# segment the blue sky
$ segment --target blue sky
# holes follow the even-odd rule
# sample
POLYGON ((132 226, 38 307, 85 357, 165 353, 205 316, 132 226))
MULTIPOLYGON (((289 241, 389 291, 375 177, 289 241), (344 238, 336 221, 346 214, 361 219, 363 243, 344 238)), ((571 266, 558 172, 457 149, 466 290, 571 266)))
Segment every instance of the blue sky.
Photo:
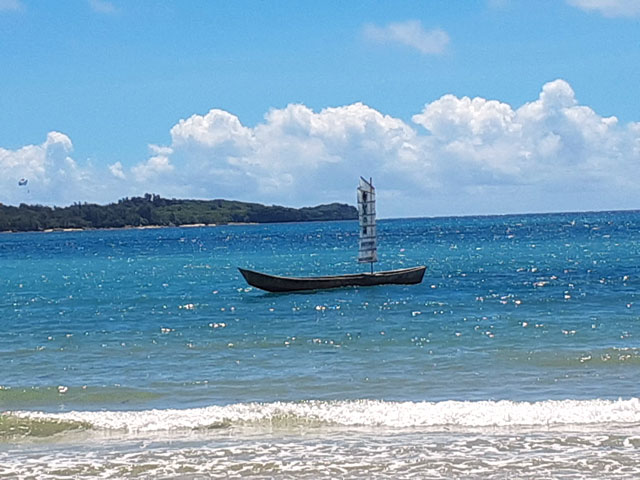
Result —
POLYGON ((550 0, 257 2, 80 0, 0 0, 0 202, 10 204, 23 202, 61 205, 81 201, 104 203, 147 192, 182 198, 225 198, 298 206, 337 201, 353 203, 358 174, 375 177, 381 216, 417 216, 640 208, 640 188, 632 180, 640 167, 640 0, 550 0), (16 186, 20 177, 30 180, 26 188, 16 186))

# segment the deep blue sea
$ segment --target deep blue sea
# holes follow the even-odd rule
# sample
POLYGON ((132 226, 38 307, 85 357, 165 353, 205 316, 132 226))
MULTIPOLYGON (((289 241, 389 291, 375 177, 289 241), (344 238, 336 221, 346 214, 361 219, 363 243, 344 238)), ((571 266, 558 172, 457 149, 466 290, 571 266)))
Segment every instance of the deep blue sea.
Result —
POLYGON ((290 294, 269 294, 246 285, 237 266, 281 275, 310 276, 366 271, 370 266, 357 264, 357 222, 345 222, 0 234, 0 478, 640 478, 640 211, 537 215, 379 220, 379 271, 426 264, 427 271, 422 285, 351 288, 290 294))

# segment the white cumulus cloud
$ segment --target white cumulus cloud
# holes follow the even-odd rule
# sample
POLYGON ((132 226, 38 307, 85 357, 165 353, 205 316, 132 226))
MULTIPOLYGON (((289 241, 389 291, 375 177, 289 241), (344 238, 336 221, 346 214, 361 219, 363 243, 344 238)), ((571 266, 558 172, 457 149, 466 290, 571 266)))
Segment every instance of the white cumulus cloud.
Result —
POLYGON ((370 24, 365 26, 363 30, 365 38, 371 41, 381 43, 394 43, 404 45, 415 49, 424 54, 428 55, 441 54, 445 52, 450 40, 449 36, 444 30, 437 28, 429 31, 425 30, 420 21, 414 20, 407 20, 409 21, 392 23, 382 27, 370 24))
POLYGON ((640 16, 640 1, 636 0, 567 0, 570 5, 575 6, 581 9, 589 11, 596 11, 608 17, 631 17, 640 16))
MULTIPOLYGON (((171 128, 171 161, 180 168, 176 179, 196 196, 203 197, 219 196, 251 198, 262 201, 290 203, 293 198, 305 204, 340 200, 346 188, 350 188, 360 172, 372 170, 382 165, 387 157, 396 157, 403 144, 415 136, 414 130, 402 121, 383 114, 361 103, 347 106, 325 109, 317 113, 305 106, 292 104, 283 109, 273 109, 266 114, 264 122, 253 128, 245 127, 237 117, 227 112, 215 109, 204 115, 195 115, 171 128), (325 183, 322 191, 311 188, 321 177, 325 183)), ((147 163, 141 163, 133 169, 146 168, 147 163)))
POLYGON ((73 149, 72 143, 67 135, 53 131, 48 134, 46 139, 41 145, 28 145, 16 150, 9 150, 0 148, 0 169, 3 173, 0 180, 0 185, 7 201, 14 203, 41 201, 49 196, 57 198, 64 198, 66 192, 74 196, 73 187, 81 190, 81 184, 85 176, 85 172, 77 166, 76 162, 69 156, 73 149), (28 180, 28 188, 17 188, 18 181, 23 178, 28 180), (27 191, 30 195, 26 196, 27 191))
POLYGON ((112 175, 117 178, 122 179, 126 179, 121 162, 118 161, 108 167, 112 175))
POLYGON ((20 203, 54 205, 66 205, 76 202, 98 202, 105 203, 129 194, 131 186, 124 182, 124 173, 121 163, 117 162, 106 169, 96 167, 90 162, 78 162, 72 158, 73 146, 71 139, 63 133, 53 131, 48 133, 44 143, 27 145, 15 150, 0 148, 0 202, 15 205, 20 203), (26 185, 17 185, 22 178, 27 180, 26 185), (108 170, 114 177, 107 175, 108 170))
MULTIPOLYGON (((167 182, 172 180, 172 174, 175 168, 171 163, 169 157, 172 152, 173 154, 173 149, 166 147, 161 147, 154 145, 149 145, 150 150, 154 153, 147 161, 134 166, 131 170, 137 181, 142 184, 161 178, 165 178, 167 182)), ((122 172, 121 167, 119 172, 122 172)))

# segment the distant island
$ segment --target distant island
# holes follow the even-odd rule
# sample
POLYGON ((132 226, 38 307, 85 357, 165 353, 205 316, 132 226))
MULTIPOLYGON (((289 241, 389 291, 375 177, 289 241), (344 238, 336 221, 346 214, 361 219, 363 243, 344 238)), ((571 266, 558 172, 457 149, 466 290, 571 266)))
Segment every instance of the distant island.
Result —
POLYGON ((0 231, 13 231, 17 232, 74 229, 90 229, 165 226, 206 225, 215 225, 235 223, 272 223, 341 220, 350 220, 357 219, 357 209, 351 205, 337 203, 301 208, 292 208, 218 199, 214 200, 198 200, 166 199, 158 195, 146 193, 143 197, 124 198, 115 203, 104 205, 78 203, 65 207, 55 207, 21 204, 19 207, 0 205, 0 231))

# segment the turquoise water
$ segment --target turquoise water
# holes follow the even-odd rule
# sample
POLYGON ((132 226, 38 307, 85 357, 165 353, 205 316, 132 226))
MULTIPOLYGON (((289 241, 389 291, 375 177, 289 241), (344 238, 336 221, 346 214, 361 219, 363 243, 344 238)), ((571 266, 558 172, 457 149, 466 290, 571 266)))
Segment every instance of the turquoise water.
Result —
POLYGON ((295 294, 270 294, 248 287, 235 267, 245 267, 282 275, 325 275, 367 270, 356 262, 357 224, 349 222, 17 234, 0 234, 0 478, 28 477, 201 478, 225 474, 258 478, 426 478, 584 477, 633 478, 640 475, 640 290, 640 212, 595 213, 395 220, 379 221, 379 270, 422 265, 429 267, 422 285, 351 288, 295 294))

